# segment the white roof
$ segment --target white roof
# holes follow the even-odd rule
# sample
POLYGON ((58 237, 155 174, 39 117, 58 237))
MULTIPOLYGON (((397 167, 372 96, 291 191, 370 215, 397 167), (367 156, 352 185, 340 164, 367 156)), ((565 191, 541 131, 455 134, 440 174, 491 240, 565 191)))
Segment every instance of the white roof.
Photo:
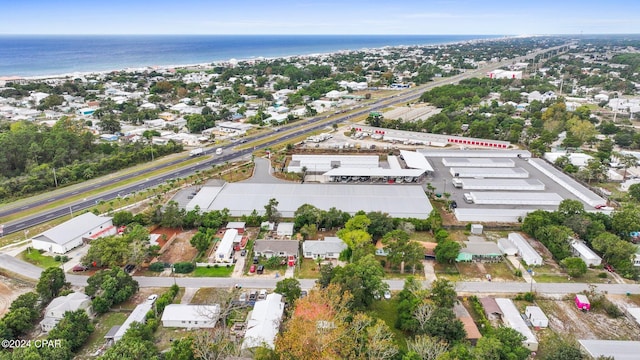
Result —
POLYGON ((509 158, 467 158, 451 157, 449 158, 442 158, 443 165, 448 167, 452 166, 465 167, 515 167, 515 164, 513 160, 509 158))
POLYGON ((580 294, 576 294, 576 298, 581 302, 579 303, 586 304, 590 304, 590 302, 586 295, 580 294))
POLYGON ((400 153, 409 168, 419 169, 431 172, 435 171, 431 165, 424 155, 420 153, 412 151, 400 150, 400 153))
POLYGON ((291 222, 281 222, 283 223, 278 223, 277 228, 277 232, 284 233, 293 233, 294 229, 295 223, 291 222))
POLYGON ((220 311, 220 307, 218 304, 210 305, 200 305, 178 304, 170 304, 165 307, 161 320, 164 321, 194 321, 213 322, 217 322, 220 311))
POLYGON ((526 178, 530 175, 525 169, 516 167, 512 168, 500 168, 478 167, 451 167, 449 172, 453 175, 458 174, 457 177, 488 177, 493 178, 498 177, 511 178, 515 177, 522 178, 526 178))
POLYGON ((227 229, 215 253, 216 260, 217 259, 225 258, 230 252, 236 237, 238 234, 238 229, 227 229))
POLYGON ((75 311, 79 309, 85 301, 90 301, 90 297, 82 293, 74 292, 65 296, 61 296, 53 299, 46 308, 45 315, 53 311, 57 311, 63 313, 67 311, 75 311))
POLYGON ((532 343, 537 343, 537 339, 531 330, 523 319, 520 313, 514 304, 511 299, 501 298, 494 298, 497 304, 503 312, 503 320, 506 325, 519 332, 525 336, 527 342, 532 343))
POLYGON ((264 206, 271 198, 275 198, 279 201, 278 210, 284 217, 293 217, 296 210, 303 204, 310 204, 322 210, 328 210, 332 207, 353 214, 361 210, 365 212, 378 211, 387 213, 392 217, 410 217, 422 219, 426 219, 431 211, 432 207, 422 187, 418 185, 368 185, 334 184, 267 184, 245 183, 228 183, 212 202, 208 210, 220 210, 227 208, 232 216, 249 215, 255 209, 260 214, 264 214, 264 206))
POLYGON ((516 157, 519 153, 524 158, 531 158, 531 153, 526 150, 445 150, 423 149, 418 149, 417 151, 427 157, 456 157, 469 158, 471 157, 476 158, 480 157, 484 158, 497 157, 507 157, 511 158, 516 157))
POLYGON ((226 226, 227 229, 244 229, 246 225, 246 222, 240 221, 235 221, 231 222, 228 222, 226 226))
POLYGON ((479 188, 483 190, 538 190, 536 189, 544 190, 545 186, 540 180, 531 178, 527 179, 503 179, 497 178, 485 179, 465 178, 463 179, 459 179, 462 183, 462 188, 471 190, 479 188))
POLYGON ((146 302, 141 304, 136 306, 136 307, 114 335, 114 341, 118 341, 122 338, 133 322, 146 323, 146 314, 150 311, 152 307, 152 303, 146 302))
POLYGON ((249 317, 244 340, 242 344, 242 349, 252 348, 265 345, 273 350, 274 344, 275 338, 279 330, 280 321, 284 311, 284 303, 282 303, 282 295, 275 293, 268 294, 265 300, 256 301, 254 308, 249 317))
POLYGON ((586 259, 593 260, 602 260, 600 256, 599 256, 581 241, 580 241, 575 240, 571 242, 571 246, 580 254, 580 256, 586 259))
POLYGON ((87 212, 69 220, 34 237, 33 239, 43 241, 64 245, 69 241, 79 237, 100 226, 112 220, 112 217, 101 217, 89 212, 87 212))
POLYGON ((564 199, 556 193, 513 191, 506 192, 500 191, 481 191, 479 192, 475 191, 470 193, 476 203, 489 204, 505 204, 528 205, 559 205, 564 199))
POLYGON ((626 309, 629 314, 633 317, 638 324, 640 324, 640 307, 631 307, 626 309))
POLYGON ((339 167, 326 172, 322 175, 329 176, 350 176, 373 177, 419 177, 426 171, 422 169, 388 169, 376 167, 377 168, 347 168, 339 167))
POLYGON ((509 233, 508 238, 516 247, 527 264, 530 265, 529 261, 533 262, 533 264, 542 263, 542 258, 537 252, 520 234, 516 233, 509 233))
POLYGON ((223 188, 222 186, 204 186, 198 192, 188 203, 185 208, 188 211, 192 211, 198 206, 202 212, 207 210, 211 204, 213 200, 223 188))
POLYGON ((324 240, 307 240, 303 242, 303 253, 322 254, 331 253, 338 254, 347 248, 347 246, 340 238, 336 237, 325 237, 324 240))
POLYGON ((530 315, 532 318, 539 319, 548 319, 540 307, 534 306, 526 306, 525 311, 525 313, 530 315))
POLYGON ((592 358, 594 358, 601 356, 610 356, 618 360, 634 360, 638 359, 638 354, 640 347, 640 341, 605 340, 577 340, 592 358))

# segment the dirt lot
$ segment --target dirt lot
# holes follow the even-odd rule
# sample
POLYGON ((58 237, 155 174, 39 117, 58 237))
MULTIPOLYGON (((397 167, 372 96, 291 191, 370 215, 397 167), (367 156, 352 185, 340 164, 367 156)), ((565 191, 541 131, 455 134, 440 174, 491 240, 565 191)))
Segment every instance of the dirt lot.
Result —
MULTIPOLYGON (((638 326, 625 316, 616 319, 611 318, 601 311, 583 312, 577 309, 572 300, 536 300, 537 305, 541 307, 549 319, 549 325, 550 329, 559 334, 565 335, 570 334, 576 339, 626 340, 640 340, 640 332, 638 332, 638 326)), ((625 299, 618 299, 614 300, 610 295, 608 298, 618 304, 625 299)))
MULTIPOLYGON (((192 261, 197 254, 197 250, 190 244, 190 240, 198 230, 192 230, 184 232, 179 232, 179 230, 173 229, 166 229, 158 228, 151 233, 167 234, 167 241, 173 234, 178 233, 177 237, 164 251, 158 258, 161 261, 171 263, 186 261, 192 261)), ((165 243, 159 240, 161 247, 165 243)))
POLYGON ((12 301, 20 295, 32 290, 34 289, 30 287, 25 284, 8 278, 0 275, 0 317, 4 316, 4 314, 8 311, 12 301))

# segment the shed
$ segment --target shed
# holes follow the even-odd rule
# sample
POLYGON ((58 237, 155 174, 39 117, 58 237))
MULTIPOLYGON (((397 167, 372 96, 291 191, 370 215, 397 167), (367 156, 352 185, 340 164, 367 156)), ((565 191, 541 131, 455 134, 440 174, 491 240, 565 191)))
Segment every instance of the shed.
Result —
POLYGON ((246 223, 241 221, 236 221, 234 222, 228 222, 225 228, 228 229, 236 229, 238 232, 240 234, 244 233, 246 227, 246 223))
POLYGON ((472 224, 471 227, 471 234, 481 235, 483 232, 483 225, 479 224, 472 224))
POLYGON ((291 222, 282 222, 284 223, 280 223, 277 225, 277 229, 276 231, 278 236, 283 236, 283 237, 287 236, 289 237, 293 236, 294 230, 294 226, 295 224, 291 222))
POLYGON ((590 310, 590 303, 586 295, 581 294, 577 294, 575 297, 575 303, 578 308, 584 311, 586 311, 590 310))
POLYGON ((534 327, 543 328, 548 328, 548 319, 544 313, 539 307, 535 306, 527 306, 525 309, 525 314, 531 323, 534 327))

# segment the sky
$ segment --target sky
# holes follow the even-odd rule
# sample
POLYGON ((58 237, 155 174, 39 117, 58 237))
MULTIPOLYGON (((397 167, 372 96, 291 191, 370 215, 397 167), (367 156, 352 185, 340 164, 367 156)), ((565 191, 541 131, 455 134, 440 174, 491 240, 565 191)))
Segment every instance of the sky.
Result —
POLYGON ((640 0, 612 0, 606 1, 584 0, 397 0, 327 0, 323 1, 303 0, 113 0, 106 1, 67 0, 1 0, 0 9, 3 15, 0 24, 0 34, 390 34, 436 35, 441 34, 491 35, 578 34, 623 34, 640 33, 640 0))

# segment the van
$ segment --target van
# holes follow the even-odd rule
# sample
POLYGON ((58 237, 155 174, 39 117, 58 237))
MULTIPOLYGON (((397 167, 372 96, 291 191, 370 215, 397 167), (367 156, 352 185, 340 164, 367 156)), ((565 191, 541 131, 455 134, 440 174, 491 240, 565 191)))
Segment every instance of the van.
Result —
POLYGON ((256 272, 258 273, 256 274, 263 274, 264 270, 264 265, 259 265, 257 268, 256 272))
POLYGON ((464 201, 468 203, 474 203, 473 198, 470 193, 464 193, 463 196, 464 201))

